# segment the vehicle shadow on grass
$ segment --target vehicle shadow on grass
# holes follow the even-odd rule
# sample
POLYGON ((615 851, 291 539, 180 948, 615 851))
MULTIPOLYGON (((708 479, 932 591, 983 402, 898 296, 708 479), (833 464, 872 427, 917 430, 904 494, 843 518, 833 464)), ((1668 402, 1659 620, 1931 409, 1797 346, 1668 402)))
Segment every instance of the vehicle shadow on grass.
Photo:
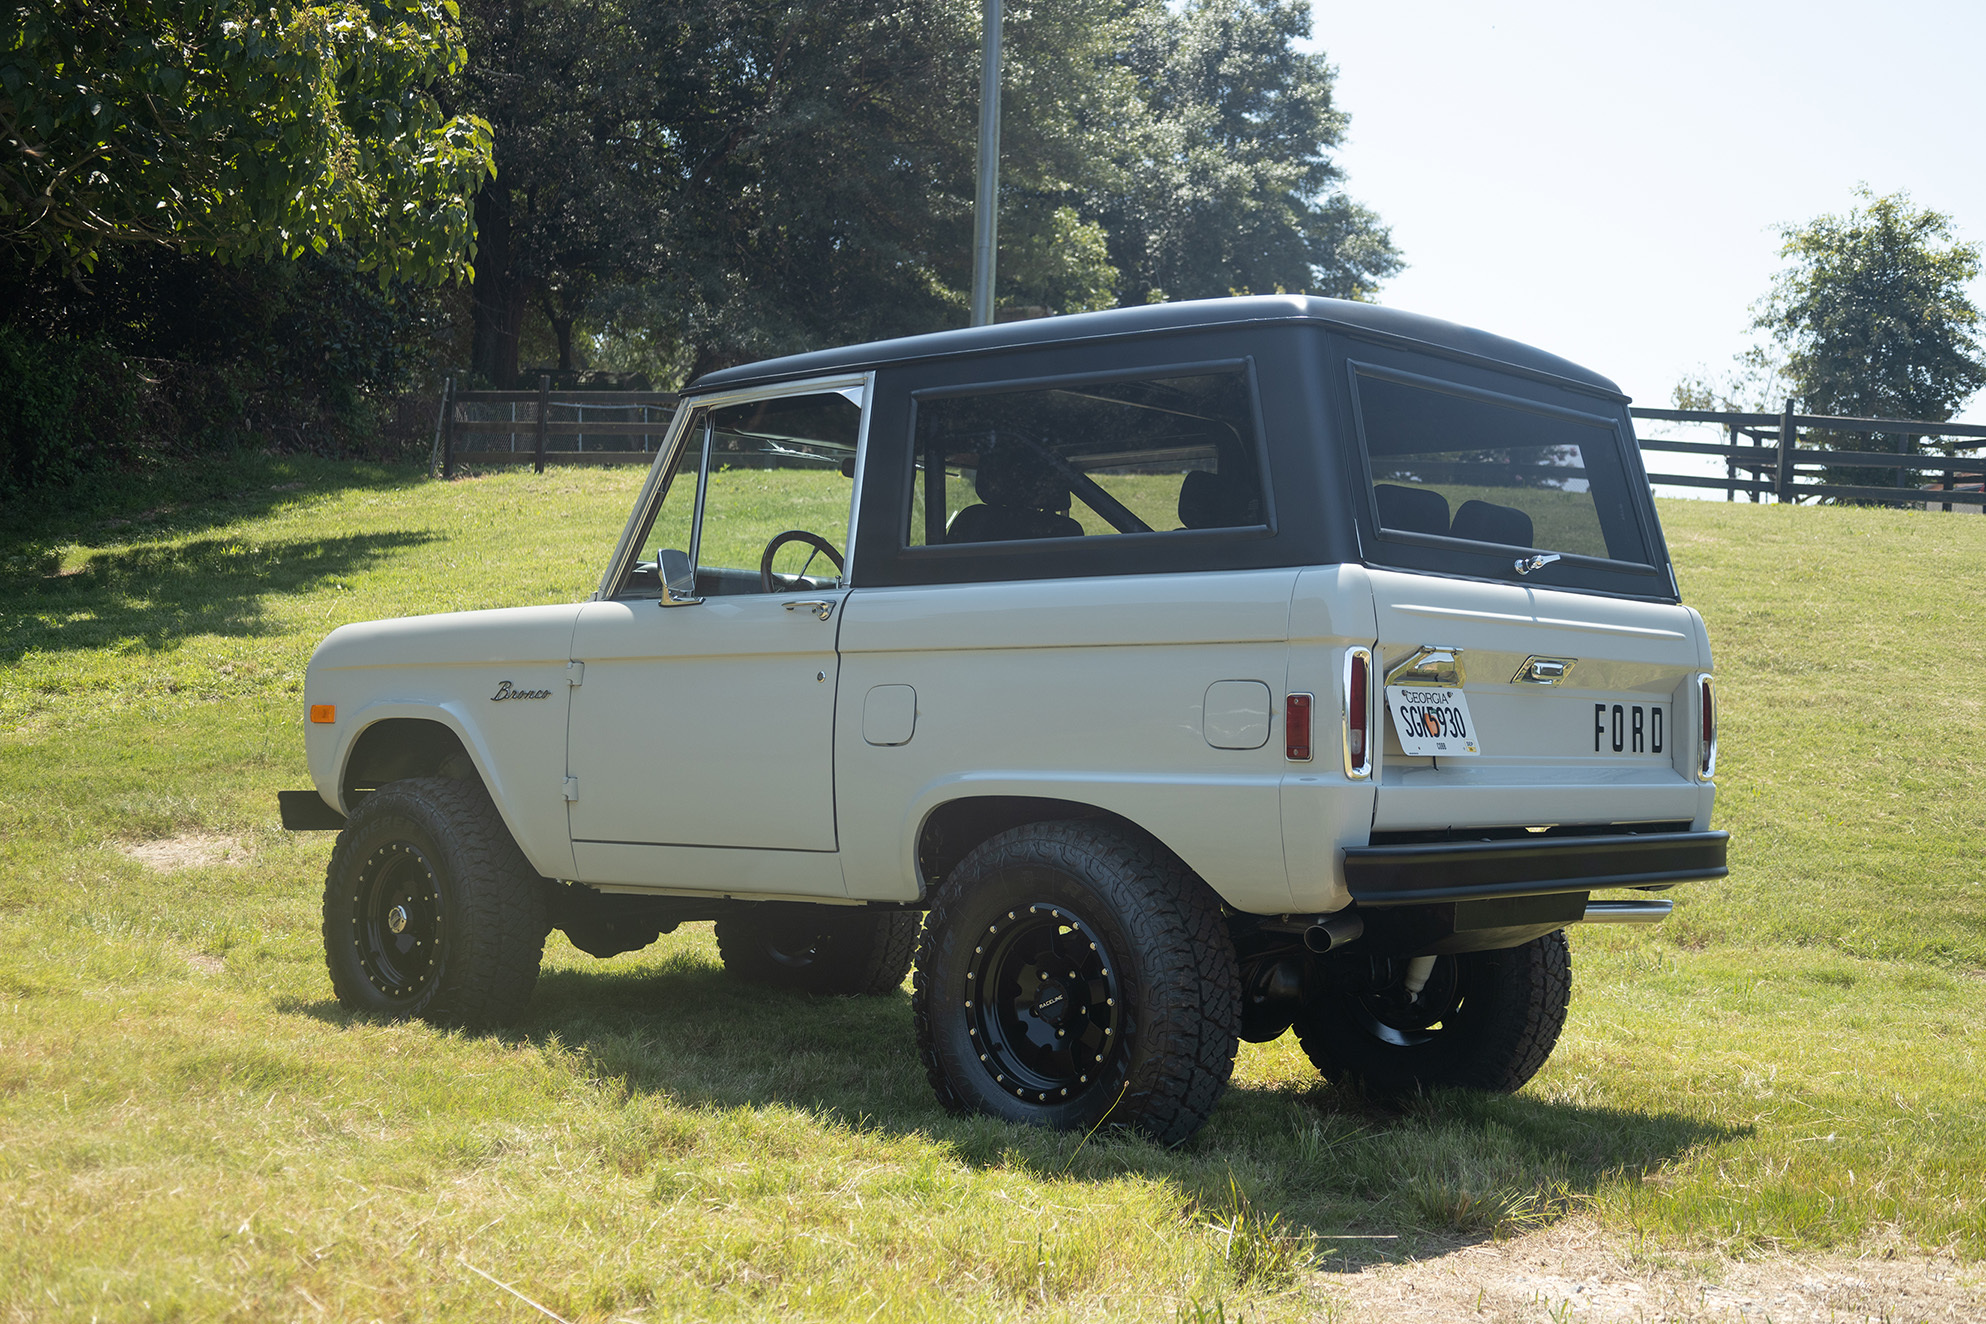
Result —
POLYGON ((0 577, 0 661, 16 662, 28 651, 88 650, 132 643, 158 649, 185 637, 204 634, 244 636, 266 632, 264 600, 274 595, 303 593, 367 569, 390 556, 437 537, 426 531, 400 531, 323 538, 249 542, 214 538, 173 545, 151 544, 96 553, 71 573, 0 577))
MULTIPOLYGON (((1553 1222, 1609 1185, 1652 1178, 1699 1146, 1736 1139, 1747 1132, 1676 1112, 1595 1108, 1524 1095, 1499 1098, 1449 1090, 1397 1104, 1370 1100, 1326 1084, 1232 1087, 1200 1135, 1171 1151, 1124 1134, 1071 1135, 946 1114, 936 1102, 916 1052, 907 994, 826 999, 757 988, 727 977, 699 952, 683 951, 592 968, 551 968, 542 975, 520 1038, 580 1055, 587 1074, 637 1094, 659 1094, 692 1109, 719 1111, 780 1106, 804 1115, 780 1124, 920 1137, 968 1166, 1018 1168, 1040 1178, 1104 1182, 1128 1176, 1171 1183, 1203 1222, 1307 1253, 1322 1267, 1352 1270, 1369 1263, 1432 1254, 1553 1222)), ((332 1005, 302 1010, 339 1022, 344 1016, 332 1005)))

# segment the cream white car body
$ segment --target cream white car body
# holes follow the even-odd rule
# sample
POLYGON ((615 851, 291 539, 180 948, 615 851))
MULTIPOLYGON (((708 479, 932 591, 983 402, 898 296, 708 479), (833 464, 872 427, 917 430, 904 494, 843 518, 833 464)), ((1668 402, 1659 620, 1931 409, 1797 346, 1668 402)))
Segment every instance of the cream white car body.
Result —
MULTIPOLYGON (((934 814, 965 798, 1052 802, 1119 817, 1159 838, 1236 910, 1258 915, 1327 914, 1350 903, 1344 854, 1388 833, 1659 823, 1701 832, 1709 827, 1714 789, 1704 770, 1700 680, 1712 667, 1702 619, 1680 603, 1343 563, 971 583, 865 585, 865 537, 851 514, 844 586, 800 593, 717 596, 677 609, 615 594, 640 538, 640 504, 592 602, 352 624, 330 634, 310 662, 305 703, 335 707, 335 721, 306 727, 310 774, 327 806, 353 810, 353 753, 378 724, 416 719, 451 731, 537 871, 615 893, 917 904, 929 888, 919 846, 934 814), (1383 706, 1380 676, 1428 645, 1458 651, 1484 752, 1472 759, 1407 757, 1383 706), (1342 756, 1347 653, 1359 648, 1376 656, 1365 716, 1378 755, 1364 776, 1342 756), (1607 748, 1605 712, 1619 702, 1665 705, 1662 751, 1607 748), (1314 756, 1293 761, 1284 742, 1289 695, 1316 695, 1314 756), (1519 675, 1538 656, 1576 663, 1555 685, 1519 675)), ((871 464, 874 376, 835 371, 709 396, 729 400, 812 391, 851 392, 865 406, 857 475, 871 464)), ((658 458, 641 503, 685 439, 694 394, 658 458)))

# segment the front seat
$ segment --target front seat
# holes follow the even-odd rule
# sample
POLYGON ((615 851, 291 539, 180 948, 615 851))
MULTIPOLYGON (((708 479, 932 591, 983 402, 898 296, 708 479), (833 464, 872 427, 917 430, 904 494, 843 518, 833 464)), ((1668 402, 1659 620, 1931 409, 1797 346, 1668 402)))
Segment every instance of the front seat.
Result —
POLYGON ((960 510, 947 527, 946 542, 951 543, 1075 537, 1083 536, 1082 526, 1067 514, 1072 502, 1068 484, 1041 455, 1028 446, 1012 443, 996 444, 981 455, 973 485, 981 503, 960 510))

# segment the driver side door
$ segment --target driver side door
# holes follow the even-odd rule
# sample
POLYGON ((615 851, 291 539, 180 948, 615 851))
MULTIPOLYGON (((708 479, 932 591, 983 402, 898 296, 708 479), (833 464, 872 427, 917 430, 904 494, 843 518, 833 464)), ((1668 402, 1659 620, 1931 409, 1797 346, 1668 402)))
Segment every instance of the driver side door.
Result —
POLYGON ((578 877, 586 882, 749 893, 845 896, 836 849, 832 755, 839 625, 846 588, 836 557, 846 547, 866 384, 859 378, 720 398, 694 407, 602 598, 581 609, 572 642, 572 701, 567 750, 569 821, 578 877))

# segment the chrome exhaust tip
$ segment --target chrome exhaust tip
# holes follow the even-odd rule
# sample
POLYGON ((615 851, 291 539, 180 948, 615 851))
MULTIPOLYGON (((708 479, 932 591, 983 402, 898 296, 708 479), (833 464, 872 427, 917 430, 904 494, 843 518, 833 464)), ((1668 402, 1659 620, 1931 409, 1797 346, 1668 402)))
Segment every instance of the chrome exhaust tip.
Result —
POLYGON ((1673 909, 1673 900, 1602 900, 1588 902, 1583 918, 1584 923, 1630 924, 1650 924, 1657 923, 1668 917, 1673 909))

